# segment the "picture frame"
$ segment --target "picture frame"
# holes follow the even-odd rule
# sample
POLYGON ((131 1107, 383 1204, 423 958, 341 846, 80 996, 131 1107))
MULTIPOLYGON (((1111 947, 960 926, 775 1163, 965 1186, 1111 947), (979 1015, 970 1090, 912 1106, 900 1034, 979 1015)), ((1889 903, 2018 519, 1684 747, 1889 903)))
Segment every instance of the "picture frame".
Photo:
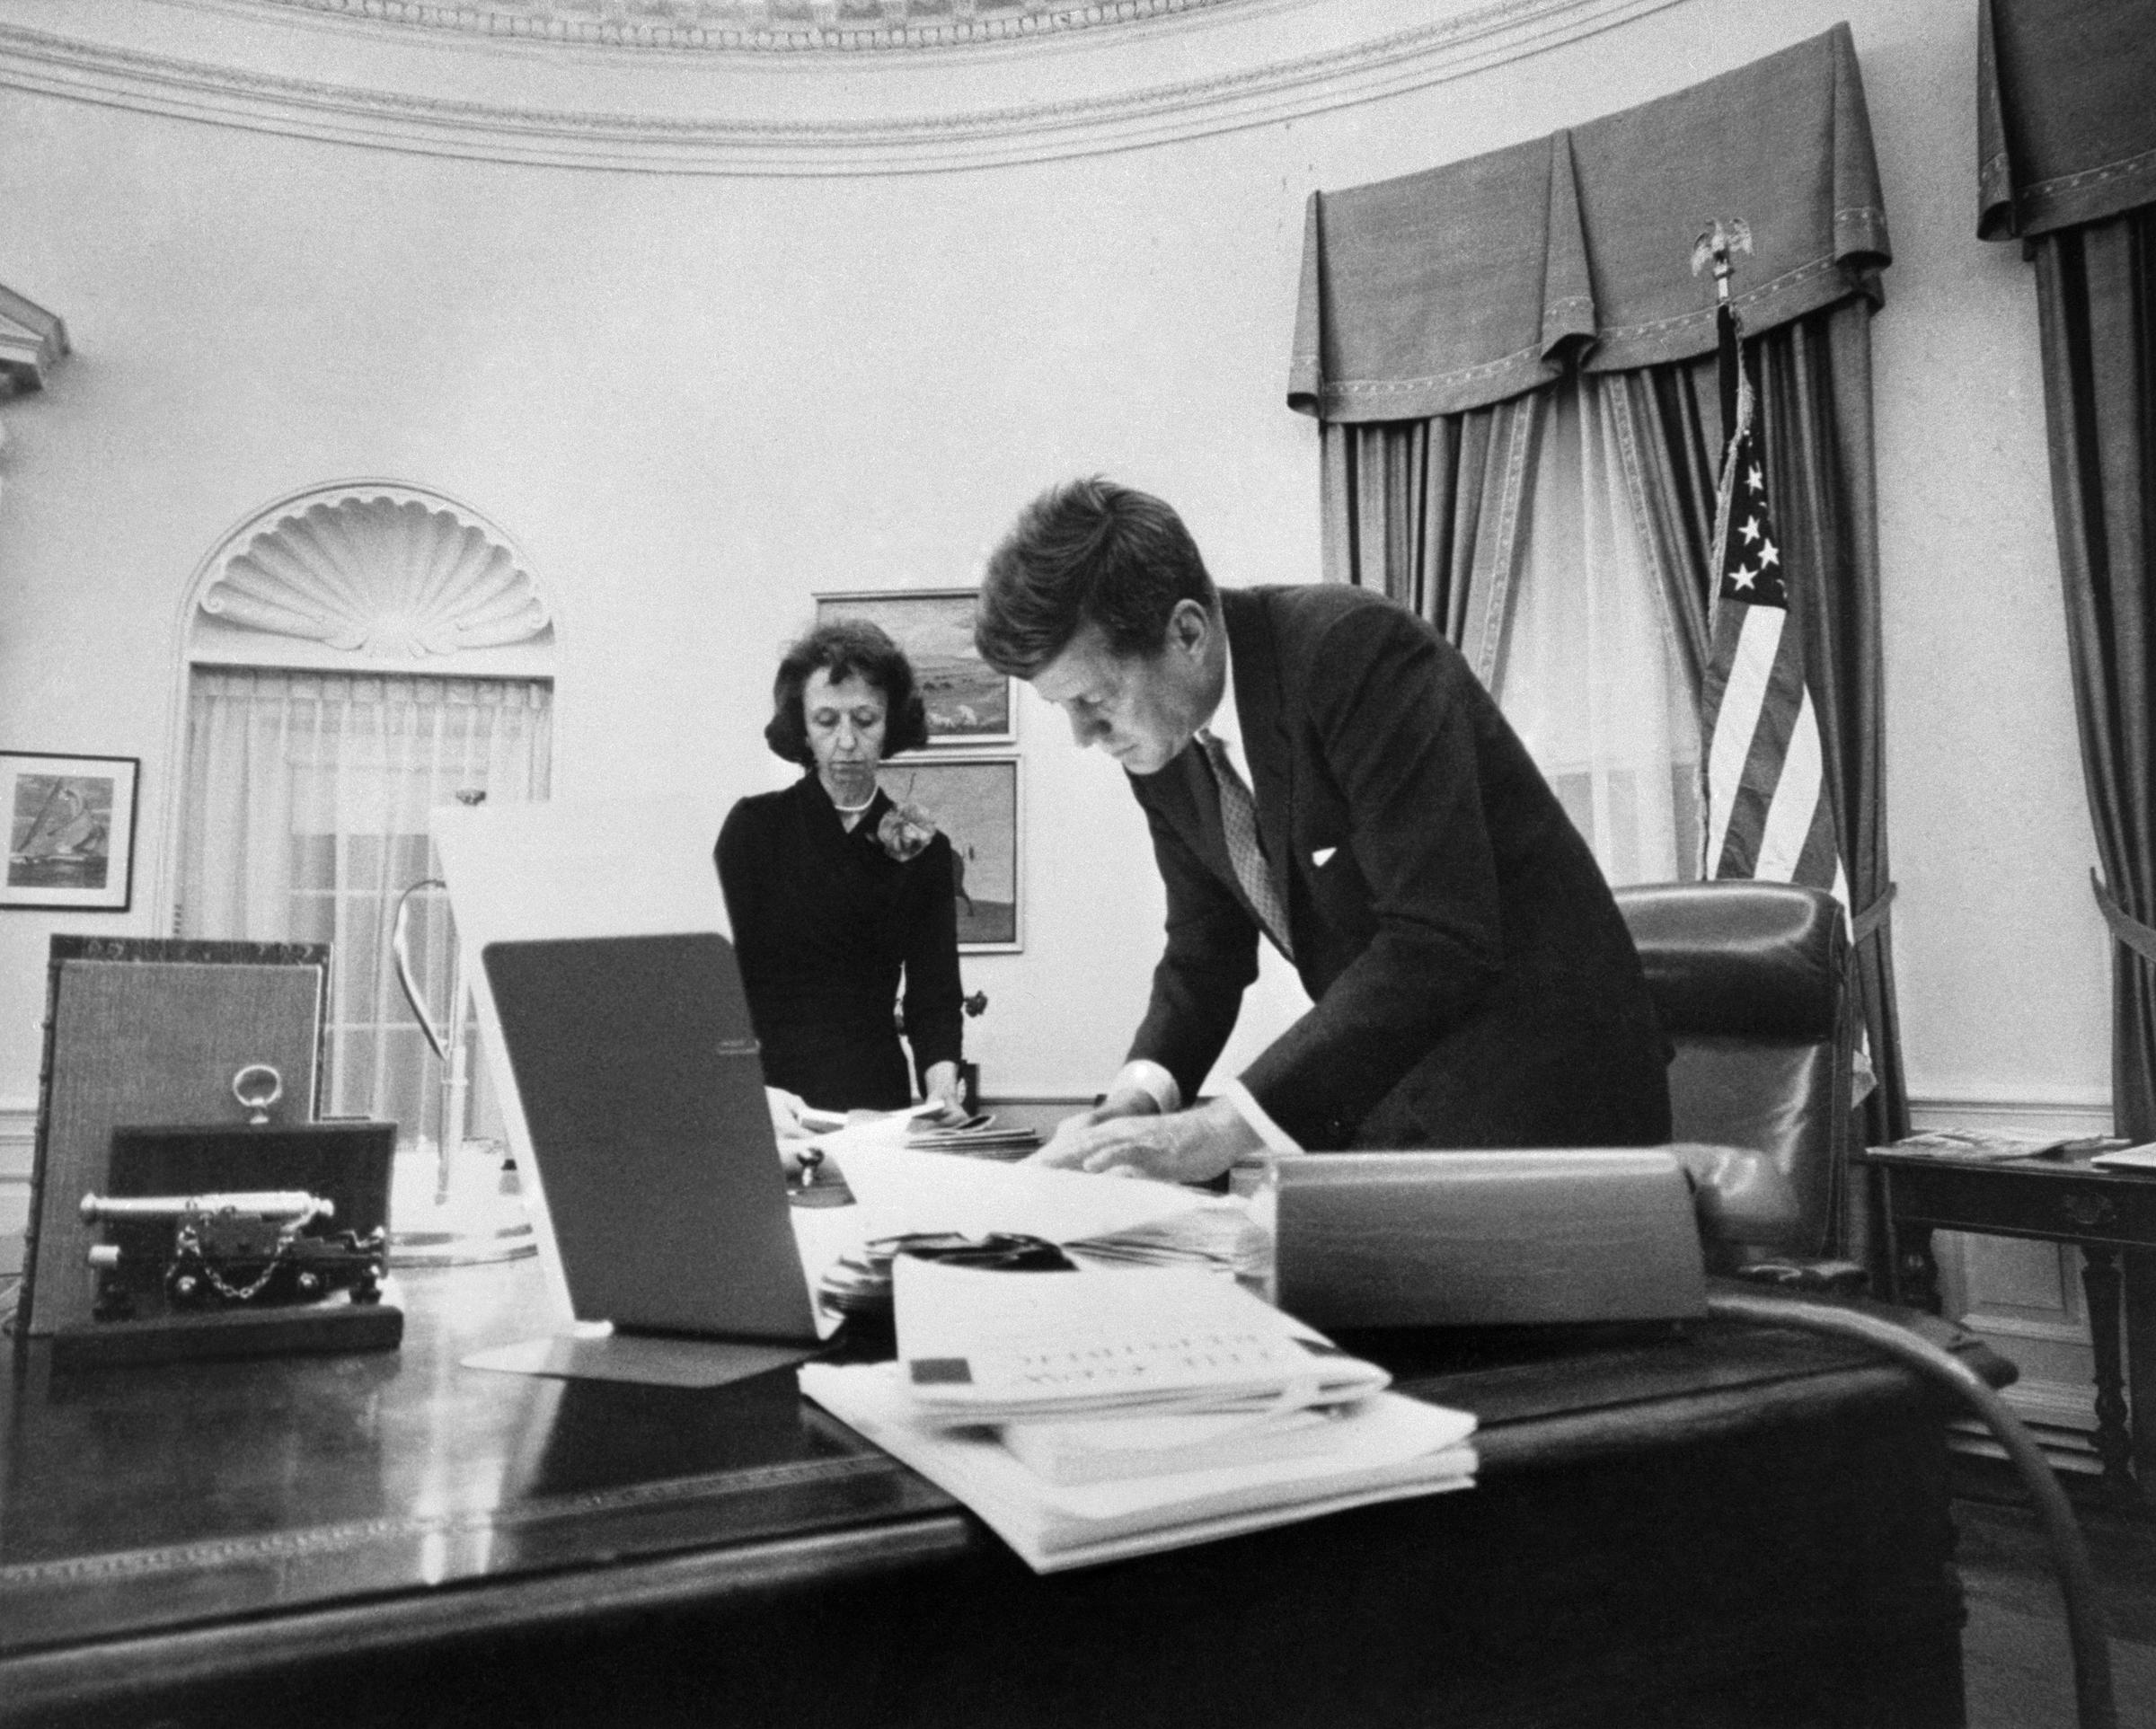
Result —
POLYGON ((139 758, 0 751, 0 819, 4 819, 8 843, 4 869, 0 870, 0 907, 126 913, 130 907, 139 758))
POLYGON ((986 666, 973 648, 972 632, 976 591, 969 587, 820 593, 815 597, 817 624, 844 618, 860 618, 880 626, 906 653, 915 670, 929 716, 929 746, 935 748, 1011 745, 1016 742, 1016 681, 986 666))
POLYGON ((958 869, 958 946, 961 953, 1019 952, 1023 947, 1022 779, 1016 753, 973 755, 905 756, 885 763, 879 770, 879 783, 895 803, 922 807, 950 841, 958 869))

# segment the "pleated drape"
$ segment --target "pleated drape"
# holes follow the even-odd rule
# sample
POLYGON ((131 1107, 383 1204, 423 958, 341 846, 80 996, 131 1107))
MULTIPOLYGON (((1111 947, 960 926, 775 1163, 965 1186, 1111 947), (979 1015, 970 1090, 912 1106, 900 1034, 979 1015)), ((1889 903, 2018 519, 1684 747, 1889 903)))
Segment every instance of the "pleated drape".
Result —
POLYGON ((1519 569, 1521 520, 1546 397, 1537 393, 1460 413, 1404 422, 1325 423, 1321 426, 1322 532, 1326 578, 1381 591, 1434 624, 1463 655, 1487 686, 1494 686, 1519 569))
POLYGON ((2156 1138, 2156 575, 2151 551, 2156 537, 2156 204, 2116 216, 2042 234, 2028 243, 2036 265, 2054 509, 2081 752, 2100 869, 2095 887, 2113 938, 2113 1110, 2117 1133, 2137 1142, 2156 1138))

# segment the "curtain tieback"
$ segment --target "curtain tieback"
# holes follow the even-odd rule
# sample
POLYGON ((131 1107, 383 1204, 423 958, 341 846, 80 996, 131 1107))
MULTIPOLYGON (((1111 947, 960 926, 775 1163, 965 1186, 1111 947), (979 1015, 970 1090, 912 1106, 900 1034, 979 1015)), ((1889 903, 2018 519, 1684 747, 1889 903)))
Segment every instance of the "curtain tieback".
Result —
POLYGON ((2095 868, 2090 869, 2090 883, 2095 898, 2114 939, 2140 956, 2146 962, 2156 965, 2156 929, 2128 914, 2105 885, 2095 868))
POLYGON ((1898 893, 1898 885, 1890 881, 1880 893, 1860 911, 1852 915, 1851 921, 1851 948, 1852 953, 1872 936, 1884 925, 1888 909, 1898 893))

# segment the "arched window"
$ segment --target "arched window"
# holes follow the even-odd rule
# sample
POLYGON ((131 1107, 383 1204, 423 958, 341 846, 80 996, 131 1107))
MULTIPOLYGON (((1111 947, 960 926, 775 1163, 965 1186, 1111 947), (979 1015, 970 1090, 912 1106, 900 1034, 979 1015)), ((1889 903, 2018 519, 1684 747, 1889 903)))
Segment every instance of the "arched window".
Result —
MULTIPOLYGON (((553 614, 523 556, 503 532, 466 505, 401 482, 348 482, 313 489, 270 504, 230 533, 203 563, 189 593, 186 634, 185 738, 175 928, 181 936, 331 942, 333 960, 324 1110, 397 1120, 402 1145, 440 1145, 446 1107, 440 1071, 399 989, 390 953, 391 922, 407 888, 438 875, 429 831, 431 810, 451 801, 544 799, 551 778, 553 614)), ((414 896, 409 939, 416 971, 439 1016, 446 1008, 453 954, 445 901, 431 894, 414 896)), ((453 1143, 473 1131, 470 1115, 450 1125, 453 1143)))

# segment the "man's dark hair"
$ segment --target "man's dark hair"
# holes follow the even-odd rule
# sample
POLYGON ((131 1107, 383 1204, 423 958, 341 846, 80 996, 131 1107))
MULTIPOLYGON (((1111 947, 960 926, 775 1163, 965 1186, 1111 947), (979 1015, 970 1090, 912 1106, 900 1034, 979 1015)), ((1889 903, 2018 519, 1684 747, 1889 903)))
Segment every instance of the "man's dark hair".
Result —
POLYGON ((1152 656, 1164 646, 1169 619, 1178 603, 1190 598, 1213 610, 1216 591, 1194 541, 1174 508, 1151 495, 1093 476, 1051 488, 1028 505, 987 563, 976 606, 975 640, 982 658, 999 672, 1028 679, 1062 653, 1084 625, 1096 625, 1117 657, 1152 656))
POLYGON ((774 754, 790 762, 813 768, 815 760, 808 742, 803 701, 806 684, 817 671, 824 671, 834 684, 856 675, 882 693, 888 706, 883 753, 886 757, 924 745, 928 739, 925 710, 908 657, 881 628, 865 620, 847 619, 821 624, 791 645, 782 658, 773 684, 773 714, 764 729, 764 738, 774 754))

